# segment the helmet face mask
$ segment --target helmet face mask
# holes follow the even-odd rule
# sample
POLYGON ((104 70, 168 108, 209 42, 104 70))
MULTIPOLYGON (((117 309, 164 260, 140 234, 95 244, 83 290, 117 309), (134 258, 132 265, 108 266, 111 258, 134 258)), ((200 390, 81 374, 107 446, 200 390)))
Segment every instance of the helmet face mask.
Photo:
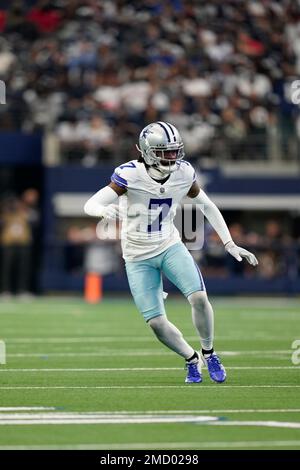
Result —
POLYGON ((142 130, 139 139, 139 145, 138 149, 141 153, 144 160, 147 165, 157 168, 161 173, 168 174, 178 169, 179 163, 184 157, 184 146, 180 135, 177 129, 171 124, 163 122, 156 122, 149 125, 142 130))

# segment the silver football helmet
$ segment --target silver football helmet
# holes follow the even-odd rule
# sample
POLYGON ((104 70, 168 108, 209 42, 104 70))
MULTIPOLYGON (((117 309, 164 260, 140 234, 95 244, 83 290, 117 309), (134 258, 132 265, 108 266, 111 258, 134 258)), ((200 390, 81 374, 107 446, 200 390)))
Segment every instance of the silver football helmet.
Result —
POLYGON ((154 167, 163 174, 168 174, 178 169, 179 165, 178 164, 184 157, 184 145, 181 137, 177 129, 172 124, 158 121, 159 122, 152 123, 145 127, 141 132, 139 138, 139 144, 138 149, 141 153, 145 163, 151 167, 154 167))

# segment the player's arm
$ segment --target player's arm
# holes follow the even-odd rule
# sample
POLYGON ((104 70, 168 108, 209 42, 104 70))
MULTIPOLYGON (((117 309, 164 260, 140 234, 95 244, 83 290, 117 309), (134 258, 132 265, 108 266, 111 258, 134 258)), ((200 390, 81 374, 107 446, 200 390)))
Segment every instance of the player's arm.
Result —
POLYGON ((126 192, 126 188, 120 186, 113 182, 112 181, 109 185, 103 188, 96 193, 85 203, 84 208, 84 212, 89 215, 100 218, 115 219, 119 216, 118 207, 116 204, 118 197, 122 195, 126 192))
POLYGON ((217 207, 200 187, 196 181, 192 184, 187 196, 193 199, 196 204, 199 204, 202 211, 221 239, 227 252, 229 253, 239 261, 242 261, 242 258, 246 258, 250 265, 256 266, 258 262, 254 254, 236 245, 232 239, 232 238, 226 223, 220 211, 217 207))

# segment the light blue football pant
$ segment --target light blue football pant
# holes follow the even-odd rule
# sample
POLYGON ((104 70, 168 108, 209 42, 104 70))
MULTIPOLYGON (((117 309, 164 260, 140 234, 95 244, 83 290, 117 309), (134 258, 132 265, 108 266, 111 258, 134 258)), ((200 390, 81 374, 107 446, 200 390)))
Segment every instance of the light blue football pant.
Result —
POLYGON ((131 292, 138 310, 143 314, 145 320, 148 321, 157 316, 165 314, 163 296, 162 273, 187 297, 191 294, 197 291, 205 291, 205 285, 199 268, 185 246, 182 242, 178 242, 160 254, 151 258, 140 261, 126 261, 126 271, 131 292))

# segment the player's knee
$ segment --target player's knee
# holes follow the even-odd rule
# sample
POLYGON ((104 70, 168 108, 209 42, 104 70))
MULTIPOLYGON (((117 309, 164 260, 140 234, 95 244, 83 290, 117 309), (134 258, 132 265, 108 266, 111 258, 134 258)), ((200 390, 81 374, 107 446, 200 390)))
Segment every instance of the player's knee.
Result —
POLYGON ((155 331, 156 331, 162 328, 166 321, 166 319, 165 315, 159 315, 148 320, 148 325, 155 331))
POLYGON ((191 306, 196 309, 199 310, 203 310, 209 305, 209 301, 206 292, 202 291, 198 291, 193 293, 188 297, 188 300, 191 306))

